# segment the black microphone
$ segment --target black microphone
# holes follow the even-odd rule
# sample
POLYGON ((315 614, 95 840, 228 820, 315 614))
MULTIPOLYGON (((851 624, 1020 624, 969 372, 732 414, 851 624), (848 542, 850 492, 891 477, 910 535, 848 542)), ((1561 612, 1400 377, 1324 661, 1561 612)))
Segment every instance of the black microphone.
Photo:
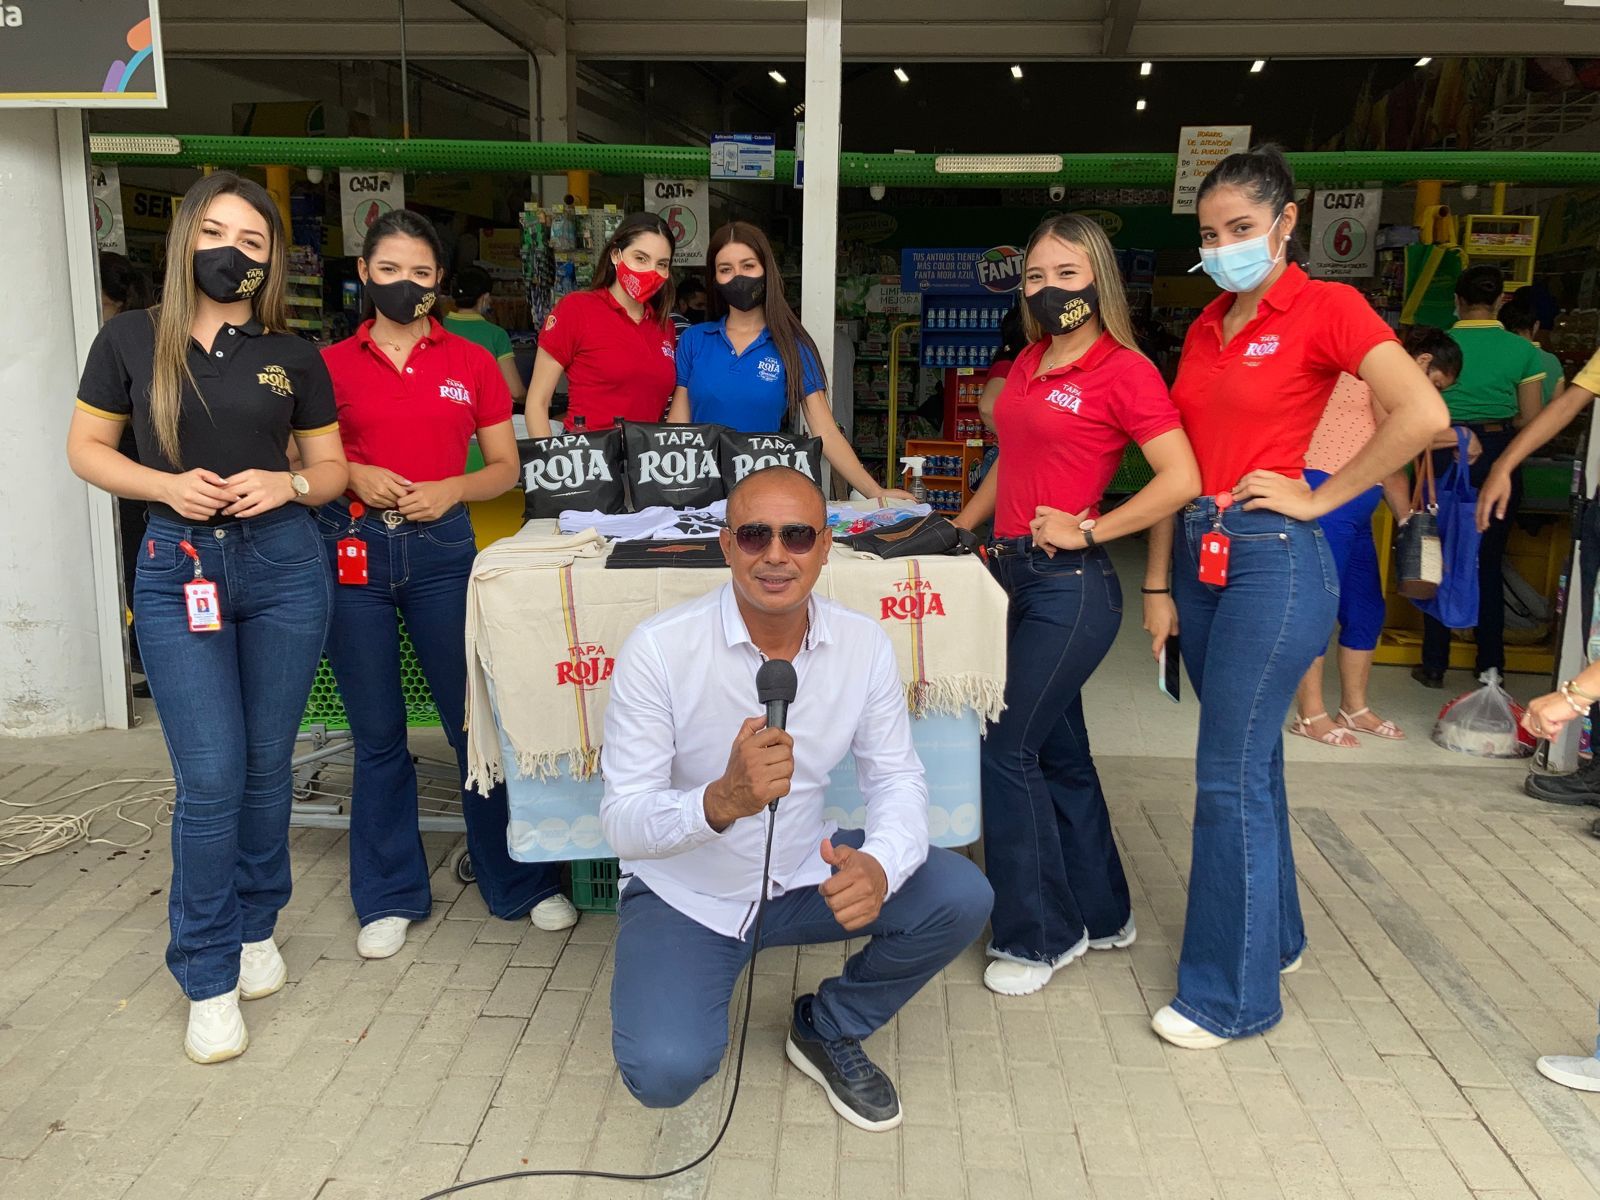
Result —
POLYGON ((758 671, 756 679, 759 701, 765 705, 768 728, 785 729, 788 708, 797 695, 797 674, 788 660, 774 659, 765 662, 758 671))

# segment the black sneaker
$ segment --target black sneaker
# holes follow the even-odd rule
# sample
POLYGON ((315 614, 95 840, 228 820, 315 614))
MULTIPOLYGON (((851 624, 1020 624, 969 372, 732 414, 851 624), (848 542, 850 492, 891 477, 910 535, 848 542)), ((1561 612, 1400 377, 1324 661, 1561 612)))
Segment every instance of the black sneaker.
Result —
POLYGON ((875 1132, 893 1129, 901 1125, 902 1113, 895 1087, 886 1074, 867 1057, 857 1039, 824 1041, 811 1024, 812 994, 796 999, 793 1020, 786 1044, 786 1055, 791 1063, 823 1088, 833 1109, 848 1122, 864 1130, 875 1132))
POLYGON ((1414 679, 1425 687, 1438 690, 1444 687, 1444 674, 1440 672, 1433 672, 1421 665, 1412 668, 1411 674, 1414 679))
POLYGON ((1600 805, 1600 762, 1592 761, 1573 773, 1562 775, 1545 775, 1530 772, 1525 781, 1524 790, 1530 797, 1546 802, 1570 806, 1600 805))

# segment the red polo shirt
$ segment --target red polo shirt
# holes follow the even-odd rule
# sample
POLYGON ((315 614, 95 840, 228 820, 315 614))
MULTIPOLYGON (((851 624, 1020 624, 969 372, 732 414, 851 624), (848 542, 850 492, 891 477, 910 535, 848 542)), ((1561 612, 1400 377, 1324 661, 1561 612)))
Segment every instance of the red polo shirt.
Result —
POLYGON ((325 349, 322 354, 333 383, 341 436, 349 462, 386 468, 417 484, 464 474, 469 442, 477 430, 510 421, 513 403, 498 363, 485 348, 444 330, 437 320, 430 319, 428 333, 414 346, 403 368, 397 368, 371 336, 372 320, 362 324, 355 335, 325 349))
POLYGON ((1210 496, 1232 488, 1251 470, 1268 470, 1299 479, 1311 439, 1341 372, 1356 375, 1368 351, 1396 336, 1358 291, 1346 284, 1309 280, 1302 268, 1291 264, 1261 300, 1256 318, 1224 346, 1221 321, 1235 299, 1226 293, 1207 306, 1189 329, 1172 393, 1201 468, 1203 492, 1210 496))
POLYGON ((1070 513, 1096 510, 1130 440, 1142 444, 1180 427, 1180 419, 1158 371, 1141 353, 1125 348, 1106 332, 1076 361, 1038 375, 1048 339, 1029 345, 1015 360, 996 404, 994 417, 1001 453, 994 527, 997 537, 1018 537, 1028 534, 1038 506, 1045 505, 1070 513))
POLYGON ((564 369, 568 384, 569 418, 582 416, 588 432, 610 428, 616 421, 657 422, 663 419, 676 383, 675 335, 670 325, 664 330, 648 305, 642 320, 635 322, 608 289, 592 289, 563 296, 546 320, 538 340, 539 348, 549 353, 564 369))

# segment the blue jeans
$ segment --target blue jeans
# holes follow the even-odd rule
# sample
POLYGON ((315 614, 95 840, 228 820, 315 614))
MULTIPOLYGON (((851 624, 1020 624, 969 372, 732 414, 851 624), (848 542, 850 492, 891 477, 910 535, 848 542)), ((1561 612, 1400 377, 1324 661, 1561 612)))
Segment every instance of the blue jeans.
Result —
POLYGON ((171 933, 166 962, 189 1000, 203 1000, 227 993, 237 985, 241 943, 268 939, 292 890, 288 846, 293 749, 328 627, 332 585, 310 512, 291 504, 256 518, 209 527, 187 525, 152 515, 138 550, 132 605, 145 669, 173 766, 176 794, 172 834, 173 875, 168 907, 171 933), (205 578, 216 585, 222 622, 219 632, 190 632, 183 586, 193 579, 193 563, 178 547, 185 539, 197 550, 205 578))
MULTIPOLYGON (((334 617, 326 649, 355 739, 355 767, 349 840, 352 901, 362 926, 387 916, 424 920, 432 912, 429 867, 419 831, 417 776, 409 748, 407 714, 402 690, 398 617, 403 617, 415 655, 431 690, 445 735, 457 756, 469 852, 479 888, 491 913, 506 920, 518 918, 560 889, 559 865, 514 863, 507 850, 508 807, 503 783, 486 795, 465 790, 466 740, 464 733, 466 592, 477 548, 466 507, 460 506, 437 521, 389 526, 370 512, 357 523, 357 534, 368 546, 368 583, 334 586, 334 617)), ((317 515, 329 560, 337 568, 337 542, 350 534, 351 520, 343 500, 324 506, 317 515)))
POLYGON ((1279 970, 1304 950, 1305 932, 1297 892, 1284 779, 1282 728, 1299 681, 1327 644, 1338 605, 1338 573, 1319 526, 1264 511, 1228 510, 1221 525, 1231 540, 1227 587, 1219 588, 1197 581, 1199 541, 1213 526, 1216 504, 1203 497, 1178 514, 1173 571, 1183 657, 1200 704, 1193 845, 1185 930, 1174 1007, 1184 1016, 1219 1036, 1238 1037, 1263 1031, 1282 1019, 1279 970))
MULTIPOLYGON (((1373 516, 1383 498, 1382 486, 1374 486, 1318 520, 1334 560, 1340 584, 1338 614, 1339 646, 1358 651, 1376 650, 1386 619, 1386 608, 1372 527, 1373 516)), ((1329 478, 1328 473, 1308 468, 1304 473, 1306 481, 1314 490, 1329 478)))
POLYGON ((1131 913, 1130 895, 1088 740, 1080 691, 1109 651, 1122 621, 1122 596, 1115 569, 1104 551, 1057 552, 1053 558, 1015 538, 999 544, 1022 551, 991 556, 991 570, 1009 596, 1006 707, 981 747, 982 809, 986 865, 995 894, 990 955, 1027 963, 1055 962, 1085 936, 1106 937, 1123 928, 1131 913))
MULTIPOLYGON (((752 943, 716 933, 677 911, 635 879, 627 883, 620 905, 611 1000, 614 1056, 626 1087, 644 1105, 654 1108, 677 1107, 717 1073, 728 1038, 728 1011, 736 979, 753 954, 752 943)), ((872 939, 847 961, 841 974, 823 982, 817 990, 812 1019, 823 1039, 866 1038, 891 1019, 918 990, 977 938, 990 912, 991 888, 974 864, 952 851, 932 847, 926 862, 883 906, 875 922, 851 934, 839 925, 816 887, 800 888, 769 901, 764 912, 761 947, 830 943, 866 936, 872 939)), ((861 847, 864 831, 837 831, 833 844, 861 847)))

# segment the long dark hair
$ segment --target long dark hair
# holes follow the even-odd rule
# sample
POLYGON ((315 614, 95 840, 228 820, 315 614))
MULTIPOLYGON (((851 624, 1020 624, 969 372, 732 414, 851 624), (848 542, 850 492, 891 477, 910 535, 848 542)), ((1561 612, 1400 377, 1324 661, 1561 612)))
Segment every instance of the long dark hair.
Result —
MULTIPOLYGON (((1271 142, 1247 150, 1228 155, 1201 181, 1196 196, 1196 204, 1217 188, 1227 186, 1237 187, 1246 193, 1253 203, 1268 205, 1275 219, 1281 216, 1287 204, 1294 199, 1295 183, 1293 172, 1281 148, 1271 142)), ((1286 262, 1304 264, 1307 259, 1297 239, 1290 235, 1285 244, 1286 262)))
MULTIPOLYGON (((445 264, 445 254, 441 237, 432 222, 421 214, 405 209, 394 209, 382 215, 369 226, 362 243, 361 258, 369 264, 383 241, 390 236, 406 236, 425 242, 430 248, 441 277, 434 285, 436 296, 443 292, 442 275, 445 264)), ((362 321, 370 321, 376 318, 376 308, 373 300, 364 287, 363 294, 362 321)))
POLYGON ((760 228, 748 222, 732 221, 713 232, 708 249, 706 275, 710 285, 707 292, 707 320, 721 320, 728 307, 716 285, 716 259, 727 246, 735 244, 751 247, 762 266, 765 280, 764 314, 767 330, 784 366, 789 427, 796 432, 803 427, 806 371, 803 354, 809 353, 826 391, 827 385, 826 371, 816 344, 790 306, 785 296, 781 272, 769 239, 760 228))
POLYGON ((105 297, 118 305, 119 311, 124 312, 143 309, 150 306, 152 299, 149 281, 125 256, 111 251, 101 251, 99 257, 100 290, 105 297))
MULTIPOLYGON (((595 273, 593 287, 596 291, 608 289, 617 281, 616 265, 612 260, 611 253, 624 251, 643 235, 654 233, 664 237, 671 251, 676 251, 676 239, 669 225, 660 215, 651 213, 635 213, 625 218, 601 251, 595 273)), ((675 286, 670 272, 665 282, 646 307, 647 312, 654 304, 657 321, 664 331, 671 325, 671 315, 675 302, 675 286)))

